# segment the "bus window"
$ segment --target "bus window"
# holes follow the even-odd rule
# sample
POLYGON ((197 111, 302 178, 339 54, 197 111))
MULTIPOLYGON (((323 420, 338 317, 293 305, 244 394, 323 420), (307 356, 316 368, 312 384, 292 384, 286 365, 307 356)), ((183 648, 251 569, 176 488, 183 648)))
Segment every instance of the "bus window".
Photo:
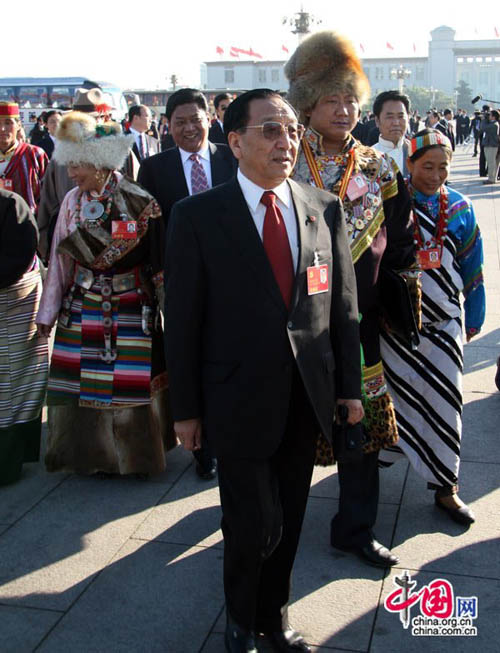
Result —
POLYGON ((14 101, 16 101, 14 88, 12 87, 1 86, 0 89, 0 101, 16 102, 14 101))
POLYGON ((46 106, 48 96, 46 87, 26 86, 21 86, 19 89, 19 102, 20 106, 30 106, 34 107, 39 106, 43 107, 46 106))
POLYGON ((67 86, 54 86, 51 91, 50 98, 53 107, 70 107, 73 105, 75 89, 67 86))

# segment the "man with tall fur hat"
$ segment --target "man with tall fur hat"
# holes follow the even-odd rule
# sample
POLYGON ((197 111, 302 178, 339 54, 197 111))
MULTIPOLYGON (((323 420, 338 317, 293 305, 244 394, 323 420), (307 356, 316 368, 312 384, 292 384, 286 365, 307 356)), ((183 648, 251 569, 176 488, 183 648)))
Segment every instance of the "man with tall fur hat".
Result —
POLYGON ((41 182, 48 162, 48 158, 44 150, 39 147, 22 142, 18 135, 22 128, 21 124, 18 104, 13 102, 0 102, 0 188, 15 192, 23 197, 32 211, 36 213, 40 197, 41 182))
MULTIPOLYGON (((398 436, 393 404, 386 386, 380 353, 379 338, 380 307, 378 303, 379 273, 381 266, 399 270, 410 268, 414 261, 413 235, 409 218, 410 198, 402 177, 394 168, 389 158, 353 139, 351 132, 358 120, 361 107, 369 97, 369 84, 351 42, 334 32, 325 31, 312 35, 301 43, 286 65, 285 72, 290 81, 289 100, 299 112, 301 121, 306 127, 294 173, 294 179, 325 189, 340 197, 343 202, 349 243, 356 274, 359 308, 361 315, 360 331, 363 356, 363 391, 367 442, 362 456, 354 463, 338 462, 340 493, 339 511, 331 523, 331 543, 335 548, 353 552, 369 564, 384 567, 396 564, 399 559, 376 540, 372 531, 377 515, 379 487, 378 468, 378 449, 395 445, 398 436)), ((331 464, 333 457, 326 442, 321 438, 317 460, 321 464, 331 464)))

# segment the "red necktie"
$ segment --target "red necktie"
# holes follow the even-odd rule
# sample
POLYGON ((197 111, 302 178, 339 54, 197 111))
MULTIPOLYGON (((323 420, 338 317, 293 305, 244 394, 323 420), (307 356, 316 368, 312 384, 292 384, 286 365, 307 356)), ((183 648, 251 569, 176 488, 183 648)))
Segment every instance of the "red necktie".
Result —
POLYGON ((276 203, 276 196, 274 192, 270 191, 264 191, 261 201, 266 207, 263 230, 263 244, 274 274, 287 308, 290 308, 294 277, 293 261, 287 232, 282 213, 276 203))

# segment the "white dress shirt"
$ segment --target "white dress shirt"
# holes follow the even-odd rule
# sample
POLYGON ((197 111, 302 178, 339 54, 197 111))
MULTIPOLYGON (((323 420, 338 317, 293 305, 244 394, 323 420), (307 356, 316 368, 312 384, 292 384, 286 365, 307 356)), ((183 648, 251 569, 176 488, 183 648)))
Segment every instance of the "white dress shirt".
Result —
POLYGON ((141 137, 143 137, 144 136, 143 140, 145 157, 148 157, 149 154, 148 149, 148 145, 147 140, 144 135, 143 134, 132 127, 130 127, 129 130, 133 135, 134 136, 136 145, 139 152, 140 153, 142 148, 141 147, 141 137))
POLYGON ((237 178, 257 230, 262 241, 263 238, 263 230, 266 207, 261 201, 262 195, 266 190, 273 191, 277 197, 276 203, 279 207, 283 216, 286 228, 292 256, 294 270, 297 270, 299 251, 297 224, 290 188, 287 182, 285 181, 275 188, 262 188, 250 180, 238 168, 237 178))
MULTIPOLYGON (((212 183, 210 161, 210 152, 208 144, 196 153, 203 168, 207 179, 209 188, 212 188, 212 183)), ((190 158, 193 153, 192 152, 188 152, 179 147, 184 173, 189 193, 189 195, 192 195, 191 179, 191 170, 193 162, 190 158)))
POLYGON ((399 140, 397 145, 395 146, 393 142, 385 139, 379 136, 379 141, 372 147, 375 149, 383 153, 386 153, 394 160, 398 167, 399 171, 403 174, 404 167, 404 149, 403 147, 405 140, 404 136, 399 140))

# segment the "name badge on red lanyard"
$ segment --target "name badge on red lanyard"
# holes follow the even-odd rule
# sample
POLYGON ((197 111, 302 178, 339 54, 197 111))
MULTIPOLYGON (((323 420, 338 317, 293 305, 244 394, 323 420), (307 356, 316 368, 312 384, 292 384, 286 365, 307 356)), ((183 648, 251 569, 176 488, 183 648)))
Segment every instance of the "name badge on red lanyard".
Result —
POLYGON ((362 175, 358 173, 350 179, 347 188, 347 195, 350 201, 353 201, 358 198, 364 195, 368 192, 368 186, 365 179, 362 175))
POLYGON ((0 188, 8 191, 12 191, 13 189, 13 183, 12 179, 4 178, 0 178, 0 188))
POLYGON ((138 235, 137 230, 137 221, 133 220, 112 220, 112 239, 137 239, 138 235))
POLYGON ((417 251, 418 263, 421 269, 423 270, 439 268, 441 265, 441 253, 440 248, 436 247, 434 248, 424 249, 420 249, 417 251))

